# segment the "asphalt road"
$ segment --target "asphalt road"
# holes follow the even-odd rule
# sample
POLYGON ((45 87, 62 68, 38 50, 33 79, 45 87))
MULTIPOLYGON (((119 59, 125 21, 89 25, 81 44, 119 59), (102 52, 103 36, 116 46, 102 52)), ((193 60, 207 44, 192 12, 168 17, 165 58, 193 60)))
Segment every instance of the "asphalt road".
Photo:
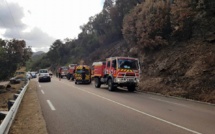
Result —
POLYGON ((86 85, 82 85, 80 84, 76 85, 72 82, 65 79, 59 81, 57 78, 53 77, 51 82, 38 83, 38 94, 44 118, 46 123, 49 134, 202 134, 215 134, 215 106, 181 99, 177 99, 155 95, 136 92, 132 93, 119 89, 114 92, 109 92, 106 86, 102 86, 100 89, 94 88, 94 84, 86 85))

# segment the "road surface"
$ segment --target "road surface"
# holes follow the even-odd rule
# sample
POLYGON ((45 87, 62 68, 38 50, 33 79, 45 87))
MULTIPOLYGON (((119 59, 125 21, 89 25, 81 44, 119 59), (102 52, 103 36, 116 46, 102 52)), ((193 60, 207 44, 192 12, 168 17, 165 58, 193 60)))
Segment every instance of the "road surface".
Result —
POLYGON ((38 83, 38 89, 37 91, 44 118, 46 123, 49 134, 215 134, 215 106, 206 104, 189 101, 181 99, 176 99, 155 95, 136 92, 134 93, 127 92, 126 90, 119 89, 114 92, 109 92, 106 85, 95 89, 93 84, 87 85, 82 85, 80 84, 76 85, 72 82, 65 79, 59 81, 57 78, 53 77, 51 82, 46 82, 38 83))

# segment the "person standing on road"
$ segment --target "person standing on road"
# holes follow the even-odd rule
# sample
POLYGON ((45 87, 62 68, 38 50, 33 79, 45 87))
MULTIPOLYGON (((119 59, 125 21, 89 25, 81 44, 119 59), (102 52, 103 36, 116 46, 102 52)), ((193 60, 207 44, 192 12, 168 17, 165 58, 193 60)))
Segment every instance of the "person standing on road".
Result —
POLYGON ((84 66, 82 69, 82 81, 85 81, 86 74, 86 70, 84 66))
POLYGON ((59 82, 61 79, 62 67, 60 67, 58 73, 59 71, 58 77, 59 75, 59 82))

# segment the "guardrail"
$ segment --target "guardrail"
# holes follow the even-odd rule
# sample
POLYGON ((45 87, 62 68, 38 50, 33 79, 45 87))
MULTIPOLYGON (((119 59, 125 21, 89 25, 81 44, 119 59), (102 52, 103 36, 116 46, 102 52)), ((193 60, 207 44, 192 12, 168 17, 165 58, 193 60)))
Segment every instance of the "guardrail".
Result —
POLYGON ((8 134, 10 128, 16 115, 20 104, 29 84, 29 81, 27 81, 26 85, 22 88, 21 92, 16 96, 18 96, 14 102, 12 106, 8 112, 2 112, 5 113, 6 115, 3 121, 0 125, 0 134, 8 134))

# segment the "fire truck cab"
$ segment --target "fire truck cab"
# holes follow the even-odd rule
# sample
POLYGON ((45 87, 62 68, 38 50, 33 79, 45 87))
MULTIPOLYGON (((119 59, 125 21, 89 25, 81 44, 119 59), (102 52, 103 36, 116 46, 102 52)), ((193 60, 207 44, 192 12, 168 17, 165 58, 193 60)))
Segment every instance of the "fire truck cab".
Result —
POLYGON ((123 87, 127 87, 128 91, 132 92, 135 91, 136 88, 140 78, 140 68, 139 61, 137 58, 127 57, 111 57, 106 59, 106 64, 99 64, 94 66, 94 71, 93 69, 94 74, 95 86, 96 88, 100 88, 101 84, 105 84, 108 85, 108 90, 110 91, 114 91, 118 86, 123 87))

